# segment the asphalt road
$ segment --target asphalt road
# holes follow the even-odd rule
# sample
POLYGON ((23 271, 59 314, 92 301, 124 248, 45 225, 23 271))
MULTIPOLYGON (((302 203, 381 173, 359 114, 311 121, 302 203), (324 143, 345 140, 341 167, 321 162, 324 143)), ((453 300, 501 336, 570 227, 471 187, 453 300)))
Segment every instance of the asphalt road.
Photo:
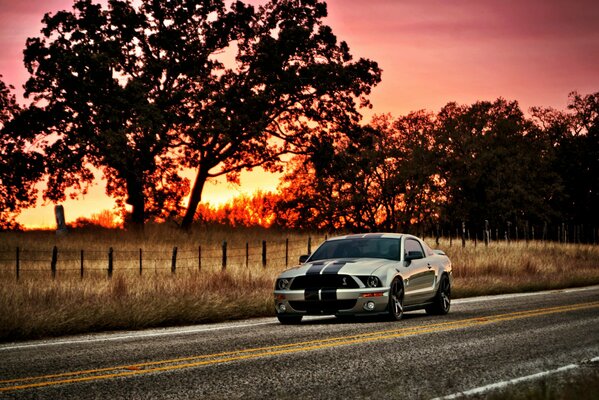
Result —
POLYGON ((404 320, 394 323, 376 319, 357 319, 353 321, 340 321, 333 317, 306 318, 300 326, 280 326, 273 317, 231 323, 71 337, 55 340, 0 344, 0 398, 70 399, 102 398, 144 399, 165 398, 239 399, 292 398, 310 399, 387 398, 431 398, 450 395, 505 381, 556 370, 566 365, 581 365, 599 362, 599 287, 528 294, 454 300, 450 314, 442 317, 429 316, 422 312, 407 313, 404 320))

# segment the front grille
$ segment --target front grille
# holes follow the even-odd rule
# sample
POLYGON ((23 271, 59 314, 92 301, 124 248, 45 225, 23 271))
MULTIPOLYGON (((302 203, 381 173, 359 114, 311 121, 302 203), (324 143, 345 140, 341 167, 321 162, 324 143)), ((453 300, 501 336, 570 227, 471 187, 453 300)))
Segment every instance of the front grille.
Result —
POLYGON ((326 288, 345 289, 358 288, 359 286, 357 282, 349 275, 336 275, 323 274, 319 275, 311 275, 299 276, 293 279, 290 289, 292 290, 317 289, 326 288))
POLYGON ((329 314, 333 314, 341 310, 346 310, 351 309, 356 306, 357 300, 353 299, 351 300, 341 300, 319 301, 290 301, 289 303, 292 308, 298 311, 302 311, 312 315, 329 314))

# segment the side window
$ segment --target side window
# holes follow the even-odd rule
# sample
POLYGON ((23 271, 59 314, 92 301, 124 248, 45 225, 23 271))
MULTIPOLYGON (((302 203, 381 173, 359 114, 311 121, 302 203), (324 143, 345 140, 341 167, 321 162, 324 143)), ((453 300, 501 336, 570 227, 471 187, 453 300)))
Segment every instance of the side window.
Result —
POLYGON ((424 252, 422 247, 419 242, 413 239, 406 239, 405 244, 404 255, 404 259, 412 252, 417 252, 421 254, 423 258, 424 256, 424 252))

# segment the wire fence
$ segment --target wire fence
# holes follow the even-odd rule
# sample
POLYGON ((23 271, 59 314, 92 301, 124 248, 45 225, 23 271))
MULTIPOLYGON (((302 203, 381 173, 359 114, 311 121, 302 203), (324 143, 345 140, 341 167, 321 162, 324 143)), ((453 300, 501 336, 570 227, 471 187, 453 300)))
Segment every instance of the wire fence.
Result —
MULTIPOLYGON (((311 253, 313 240, 311 236, 306 239, 286 239, 282 241, 270 241, 264 240, 252 243, 229 243, 225 240, 219 246, 198 244, 195 248, 175 246, 171 249, 124 249, 110 248, 103 250, 94 250, 52 247, 48 249, 17 248, 0 250, 0 278, 13 278, 18 280, 26 276, 46 276, 53 279, 63 276, 79 275, 81 278, 104 275, 110 278, 116 273, 157 274, 176 274, 188 272, 219 271, 230 269, 234 270, 271 267, 280 270, 297 263, 300 255, 311 253)), ((317 239, 326 241, 326 237, 317 239)))

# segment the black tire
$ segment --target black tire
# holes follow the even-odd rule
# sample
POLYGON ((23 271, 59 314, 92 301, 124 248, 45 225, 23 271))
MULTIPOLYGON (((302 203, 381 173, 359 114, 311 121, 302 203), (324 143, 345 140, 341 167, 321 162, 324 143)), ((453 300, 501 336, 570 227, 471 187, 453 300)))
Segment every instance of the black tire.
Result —
POLYGON ((302 319, 302 315, 277 315, 277 317, 280 323, 284 325, 289 325, 298 324, 300 323, 302 319))
POLYGON ((404 288, 402 279, 398 278, 394 278, 391 284, 389 293, 388 316, 390 320, 395 321, 399 321, 403 316, 404 288))
POLYGON ((444 315, 448 313, 450 309, 451 301, 451 285, 449 279, 447 275, 443 275, 439 284, 439 287, 432 304, 426 308, 426 313, 433 315, 444 315))

